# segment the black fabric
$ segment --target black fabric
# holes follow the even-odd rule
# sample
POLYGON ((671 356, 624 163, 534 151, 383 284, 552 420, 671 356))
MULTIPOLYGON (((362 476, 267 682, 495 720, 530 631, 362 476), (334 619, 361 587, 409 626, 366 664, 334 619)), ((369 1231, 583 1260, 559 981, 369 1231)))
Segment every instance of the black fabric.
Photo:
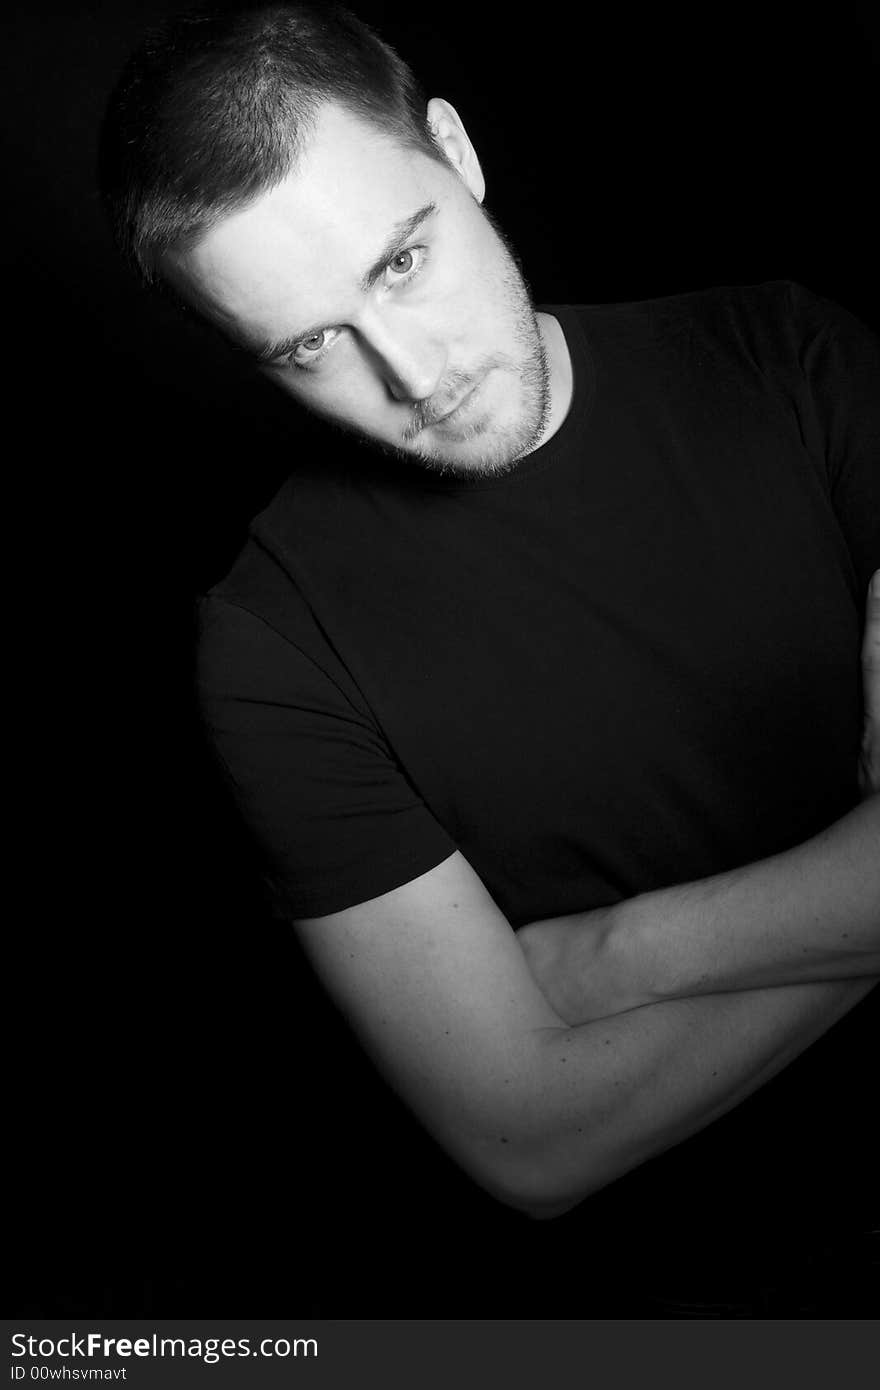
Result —
POLYGON ((860 726, 859 633, 868 574, 880 561, 880 435, 876 343, 851 314, 789 282, 775 282, 630 304, 554 310, 566 330, 575 369, 575 400, 559 433, 503 480, 448 482, 356 452, 350 469, 301 466, 254 525, 240 561, 203 603, 200 682, 206 720, 287 911, 320 916, 373 897, 426 871, 460 847, 514 926, 730 868, 797 843, 851 805, 860 726))
MULTIPOLYGON (((340 458, 297 459, 292 477, 255 523, 235 568, 202 602, 199 677, 204 718, 285 915, 323 915, 387 891, 462 849, 514 926, 750 862, 806 838, 853 804, 861 719, 859 648, 866 584, 880 557, 880 355, 874 336, 845 309, 783 280, 627 304, 548 308, 563 325, 573 359, 576 395, 557 435, 502 480, 451 481, 355 448, 340 458)), ((862 1248, 880 1222, 876 1193, 878 1152, 866 1090, 878 1039, 876 991, 782 1074, 714 1125, 594 1195, 561 1222, 531 1223, 477 1193, 401 1119, 388 1148, 358 1162, 381 1197, 374 1218, 365 1205, 363 1250, 387 1245, 404 1271, 408 1237, 441 1250, 483 1238, 486 1264, 470 1290, 399 1280, 382 1306, 407 1315, 590 1315, 729 1316, 860 1310, 876 1297, 876 1262, 847 1303, 819 1297, 816 1251, 862 1248)), ((338 1305, 363 1310, 366 1288, 359 1284, 338 1305)))

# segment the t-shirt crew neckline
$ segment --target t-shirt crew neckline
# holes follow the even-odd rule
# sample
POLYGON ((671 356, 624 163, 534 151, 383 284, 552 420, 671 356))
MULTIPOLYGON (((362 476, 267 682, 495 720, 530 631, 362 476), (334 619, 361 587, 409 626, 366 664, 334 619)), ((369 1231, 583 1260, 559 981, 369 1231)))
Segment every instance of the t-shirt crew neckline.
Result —
POLYGON ((418 486, 431 491, 454 492, 474 492, 514 486, 550 468, 571 445, 585 425, 591 411, 595 394, 596 374, 592 357, 579 315, 571 305, 539 305, 536 310, 556 318, 563 332, 569 352, 573 374, 572 397, 567 414, 557 430, 548 441, 521 459, 514 469, 495 477, 478 476, 474 477, 448 476, 423 472, 418 477, 418 486))

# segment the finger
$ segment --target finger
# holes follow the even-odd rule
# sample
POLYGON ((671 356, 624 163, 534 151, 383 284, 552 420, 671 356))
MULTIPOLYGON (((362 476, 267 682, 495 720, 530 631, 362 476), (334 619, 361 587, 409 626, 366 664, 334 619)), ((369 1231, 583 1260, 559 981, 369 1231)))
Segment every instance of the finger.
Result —
POLYGON ((867 598, 865 627, 862 648, 862 662, 864 686, 864 705, 866 719, 871 721, 880 728, 880 570, 876 570, 872 578, 867 598))

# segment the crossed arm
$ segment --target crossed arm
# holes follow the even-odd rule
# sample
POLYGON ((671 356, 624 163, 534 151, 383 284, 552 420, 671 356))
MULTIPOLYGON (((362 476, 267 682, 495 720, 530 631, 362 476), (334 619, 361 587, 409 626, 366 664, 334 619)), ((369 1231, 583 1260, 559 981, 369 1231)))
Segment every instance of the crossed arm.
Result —
POLYGON ((880 975, 880 570, 868 595, 862 654, 865 724, 859 771, 863 803, 819 835, 792 850, 738 870, 679 887, 645 894, 608 909, 530 924, 518 937, 533 974, 548 998, 568 1022, 580 1022, 663 1000, 734 990, 880 975))
MULTIPOLYGON (((764 938, 790 940, 797 958, 797 932, 830 933, 846 961, 844 972, 864 978, 779 985, 665 1000, 642 1007, 600 1007, 587 1022, 556 1006, 531 945, 556 933, 557 924, 537 924, 516 936, 470 866, 457 852, 429 873, 381 897, 331 916, 299 922, 298 931, 315 968, 382 1072, 436 1138, 473 1178, 504 1202, 535 1215, 561 1214, 596 1189, 713 1121, 782 1069, 870 990, 880 906, 876 853, 877 796, 836 826, 817 859, 813 841, 794 862, 784 856, 744 870, 734 892, 716 879, 717 923, 728 922, 751 943, 745 955, 765 960, 764 938), (815 885, 828 881, 827 903, 840 910, 830 930, 815 913, 815 885), (768 898, 766 875, 776 865, 785 894, 768 898), (840 938, 843 929, 856 932, 860 950, 849 953, 840 938), (853 886, 842 908, 833 884, 853 886)), ((688 940, 701 908, 684 911, 674 896, 654 919, 688 940)), ((865 667, 871 702, 878 690, 869 661, 865 667)), ((869 762, 874 738, 870 722, 864 740, 869 762)), ((877 608, 872 609, 870 632, 876 640, 877 608)), ((560 919, 570 928, 590 918, 560 919)))

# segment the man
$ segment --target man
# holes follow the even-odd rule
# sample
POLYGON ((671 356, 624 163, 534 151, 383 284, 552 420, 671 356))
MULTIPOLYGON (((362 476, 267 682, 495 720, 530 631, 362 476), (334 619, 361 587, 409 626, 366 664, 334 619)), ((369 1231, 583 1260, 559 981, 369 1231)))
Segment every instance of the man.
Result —
POLYGON ((879 557, 875 346, 850 314, 787 281, 630 304, 535 311, 511 250, 483 208, 484 174, 457 111, 443 99, 422 100, 401 61, 346 13, 295 5, 173 25, 133 60, 108 114, 102 180, 120 243, 145 278, 175 292, 298 403, 356 438, 294 465, 291 480, 259 519, 233 571, 204 601, 199 667, 205 718, 278 900, 323 981, 382 1072, 460 1168, 503 1203, 538 1217, 557 1216, 710 1124, 776 1075, 866 995, 880 969, 880 782, 871 720, 863 742, 858 664, 862 599, 879 557))

